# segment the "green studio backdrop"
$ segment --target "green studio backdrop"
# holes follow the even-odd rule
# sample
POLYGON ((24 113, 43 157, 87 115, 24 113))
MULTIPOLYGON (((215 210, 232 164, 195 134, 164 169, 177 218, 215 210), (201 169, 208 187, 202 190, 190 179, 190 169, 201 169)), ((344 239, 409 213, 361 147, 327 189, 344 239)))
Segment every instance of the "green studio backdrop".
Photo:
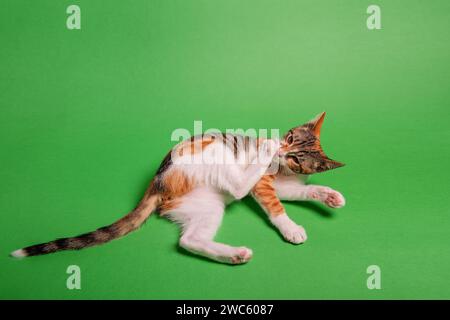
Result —
POLYGON ((450 35, 450 1, 363 1, 359 0, 337 1, 194 0, 186 1, 40 1, 2 0, 0 6, 0 162, 0 298, 83 299, 106 298, 165 299, 231 298, 274 299, 356 299, 450 298, 449 201, 450 35), (327 112, 321 139, 326 154, 347 164, 344 168, 312 176, 311 183, 328 185, 344 193, 348 205, 336 211, 314 203, 285 204, 291 218, 306 228, 309 238, 305 245, 295 246, 283 241, 251 198, 229 206, 217 239, 235 245, 246 245, 254 250, 253 261, 243 266, 223 265, 193 256, 178 248, 178 227, 155 215, 138 231, 124 238, 99 247, 20 260, 7 257, 11 251, 27 245, 90 231, 113 222, 135 206, 165 154, 176 143, 170 140, 172 132, 179 127, 193 132, 195 120, 202 121, 203 128, 278 129, 282 132, 304 122, 323 111, 327 112), (81 30, 68 30, 66 8, 74 3, 81 8, 81 30), (381 30, 368 30, 366 23, 369 4, 381 6, 381 30), (81 290, 67 290, 67 269, 72 264, 81 268, 81 290), (381 290, 367 289, 368 267, 376 264, 381 269, 381 290))

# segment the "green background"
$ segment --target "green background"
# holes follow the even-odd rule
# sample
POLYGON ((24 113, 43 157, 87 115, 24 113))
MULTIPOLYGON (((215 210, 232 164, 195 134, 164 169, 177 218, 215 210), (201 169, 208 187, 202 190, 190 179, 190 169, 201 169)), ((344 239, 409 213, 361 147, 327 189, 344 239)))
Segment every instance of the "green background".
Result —
POLYGON ((0 6, 0 298, 35 298, 90 299, 97 298, 312 299, 450 298, 449 204, 450 38, 450 1, 440 1, 260 1, 241 0, 139 1, 36 1, 2 0, 0 6), (279 128, 282 132, 308 120, 323 110, 328 113, 322 132, 322 145, 329 156, 346 163, 346 167, 311 177, 313 183, 328 185, 342 192, 348 201, 346 207, 335 211, 318 204, 285 204, 290 217, 307 229, 309 240, 299 247, 284 242, 250 198, 229 207, 217 239, 235 245, 244 245, 254 249, 254 260, 243 266, 222 265, 189 255, 177 247, 178 227, 154 214, 140 231, 100 247, 20 260, 9 258, 7 253, 23 246, 82 233, 113 222, 135 206, 166 152, 175 144, 169 139, 175 128, 193 129, 193 120, 203 120, 203 128, 279 128), (367 5, 377 3, 382 9, 382 30, 367 30, 367 5), (81 30, 66 29, 66 7, 72 3, 81 6, 81 30), (66 290, 67 267, 73 263, 81 267, 81 290, 66 290), (367 290, 368 265, 380 265, 382 290, 367 290))

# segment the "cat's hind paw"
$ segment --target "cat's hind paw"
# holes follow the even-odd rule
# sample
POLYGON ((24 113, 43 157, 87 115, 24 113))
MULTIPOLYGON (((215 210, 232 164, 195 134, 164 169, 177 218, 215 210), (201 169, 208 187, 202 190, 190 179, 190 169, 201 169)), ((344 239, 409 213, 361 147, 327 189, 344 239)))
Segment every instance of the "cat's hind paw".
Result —
POLYGON ((231 265, 232 264, 242 264, 248 262, 252 257, 253 253, 251 249, 244 247, 239 247, 241 248, 237 248, 237 250, 236 254, 232 255, 230 258, 231 265))

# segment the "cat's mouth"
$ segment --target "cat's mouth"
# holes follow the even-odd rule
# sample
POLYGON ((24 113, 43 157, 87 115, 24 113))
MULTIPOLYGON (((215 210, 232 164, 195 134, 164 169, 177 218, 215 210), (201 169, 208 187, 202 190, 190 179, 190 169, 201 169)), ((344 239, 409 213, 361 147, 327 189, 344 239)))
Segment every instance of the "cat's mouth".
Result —
POLYGON ((277 151, 277 153, 278 157, 283 158, 287 155, 287 152, 280 149, 277 151))
POLYGON ((288 145, 285 143, 281 143, 281 145, 277 152, 277 155, 280 157, 285 157, 288 153, 289 152, 288 149, 288 145))

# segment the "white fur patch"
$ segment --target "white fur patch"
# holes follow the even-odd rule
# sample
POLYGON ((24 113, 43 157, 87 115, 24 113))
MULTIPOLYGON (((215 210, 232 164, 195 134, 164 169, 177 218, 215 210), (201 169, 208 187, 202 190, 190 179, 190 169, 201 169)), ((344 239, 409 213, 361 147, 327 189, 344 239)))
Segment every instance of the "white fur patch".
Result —
POLYGON ((15 258, 22 258, 27 256, 26 252, 22 249, 18 249, 18 250, 11 252, 11 254, 10 255, 15 258))
POLYGON ((307 239, 306 231, 303 227, 298 225, 294 222, 286 214, 282 214, 275 217, 270 217, 271 222, 277 227, 285 239, 290 242, 296 244, 304 243, 307 239))

